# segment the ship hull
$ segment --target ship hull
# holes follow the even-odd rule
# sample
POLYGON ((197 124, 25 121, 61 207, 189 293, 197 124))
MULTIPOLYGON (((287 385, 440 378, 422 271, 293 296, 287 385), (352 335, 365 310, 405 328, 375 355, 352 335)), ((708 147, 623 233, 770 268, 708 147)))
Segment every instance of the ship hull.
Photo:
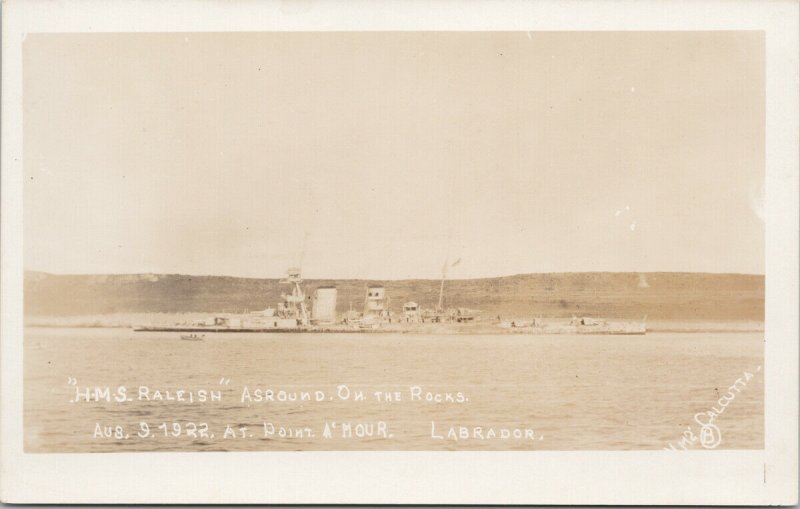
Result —
POLYGON ((573 326, 555 327, 530 327, 502 328, 492 327, 478 328, 467 326, 452 326, 447 327, 435 328, 428 327, 419 329, 413 328, 384 327, 370 328, 330 327, 303 326, 286 328, 278 327, 224 327, 202 326, 145 326, 133 328, 134 332, 167 332, 190 333, 348 333, 392 333, 415 334, 504 334, 551 335, 646 335, 646 330, 645 326, 621 327, 577 327, 573 326))
POLYGON ((327 333, 364 332, 360 330, 346 329, 324 329, 296 327, 294 328, 279 328, 271 327, 267 328, 249 327, 244 327, 240 328, 234 327, 207 327, 163 326, 145 326, 133 328, 134 332, 154 332, 209 333, 306 333, 323 332, 327 333))
POLYGON ((640 322, 609 322, 601 324, 589 325, 555 324, 534 325, 529 323, 515 326, 506 324, 502 325, 503 329, 515 333, 541 335, 562 335, 566 334, 573 335, 645 335, 647 331, 645 324, 640 322))

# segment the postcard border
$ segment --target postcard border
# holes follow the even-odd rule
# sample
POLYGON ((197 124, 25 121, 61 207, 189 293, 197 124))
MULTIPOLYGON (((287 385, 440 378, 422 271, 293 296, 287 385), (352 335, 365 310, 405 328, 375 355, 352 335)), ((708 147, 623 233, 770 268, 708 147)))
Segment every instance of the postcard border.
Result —
POLYGON ((2 466, 0 496, 3 502, 76 503, 382 503, 695 504, 748 505, 797 503, 798 355, 798 91, 798 2, 794 1, 621 1, 393 2, 212 2, 193 0, 163 2, 6 0, 3 5, 2 150, 0 277, 0 356, 2 466), (568 30, 764 30, 767 58, 766 220, 765 443, 764 451, 498 452, 357 452, 26 454, 22 453, 22 188, 21 44, 28 32, 279 31, 286 30, 513 30, 517 31, 568 30))

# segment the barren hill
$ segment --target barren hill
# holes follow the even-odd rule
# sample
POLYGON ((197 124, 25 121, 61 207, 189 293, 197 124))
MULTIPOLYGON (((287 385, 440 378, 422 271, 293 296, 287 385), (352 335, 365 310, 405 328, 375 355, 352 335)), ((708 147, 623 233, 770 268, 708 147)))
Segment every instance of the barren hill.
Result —
MULTIPOLYGON (((741 320, 764 321, 764 275, 684 273, 551 273, 464 280, 450 280, 445 283, 446 306, 479 309, 486 316, 530 315, 548 317, 566 317, 575 314, 622 318, 640 318, 645 315, 654 320, 741 320)), ((122 275, 54 275, 37 272, 26 272, 24 286, 25 312, 27 316, 44 315, 59 316, 112 313, 237 312, 274 306, 289 286, 279 284, 279 280, 228 277, 146 274, 122 275)), ((435 280, 368 281, 364 280, 307 280, 306 287, 309 295, 319 285, 336 285, 339 291, 338 310, 343 313, 351 304, 356 309, 362 309, 367 284, 384 284, 391 299, 390 308, 399 312, 403 303, 412 300, 424 307, 432 307, 438 299, 440 281, 435 280)))

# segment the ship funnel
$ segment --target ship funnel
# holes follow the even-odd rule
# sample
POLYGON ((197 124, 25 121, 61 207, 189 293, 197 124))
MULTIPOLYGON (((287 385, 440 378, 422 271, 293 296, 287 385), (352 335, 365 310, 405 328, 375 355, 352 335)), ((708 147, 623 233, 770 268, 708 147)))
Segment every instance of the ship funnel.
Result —
POLYGON ((333 286, 320 287, 315 290, 313 298, 312 319, 315 323, 332 323, 336 321, 337 288, 333 286))

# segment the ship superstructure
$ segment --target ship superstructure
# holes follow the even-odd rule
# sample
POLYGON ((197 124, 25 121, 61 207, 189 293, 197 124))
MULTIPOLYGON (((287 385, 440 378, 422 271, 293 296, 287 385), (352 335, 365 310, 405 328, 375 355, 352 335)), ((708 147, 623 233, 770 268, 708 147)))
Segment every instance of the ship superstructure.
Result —
POLYGON ((303 282, 299 268, 290 268, 287 272, 287 277, 281 280, 281 284, 286 284, 291 286, 292 293, 281 295, 282 301, 279 305, 278 314, 284 318, 291 319, 295 319, 298 326, 306 326, 310 324, 310 319, 306 304, 306 299, 305 294, 301 286, 303 282))
POLYGON ((363 313, 365 318, 382 319, 389 317, 389 309, 390 299, 386 293, 386 289, 381 285, 372 285, 367 288, 367 292, 364 303, 364 309, 363 313))

